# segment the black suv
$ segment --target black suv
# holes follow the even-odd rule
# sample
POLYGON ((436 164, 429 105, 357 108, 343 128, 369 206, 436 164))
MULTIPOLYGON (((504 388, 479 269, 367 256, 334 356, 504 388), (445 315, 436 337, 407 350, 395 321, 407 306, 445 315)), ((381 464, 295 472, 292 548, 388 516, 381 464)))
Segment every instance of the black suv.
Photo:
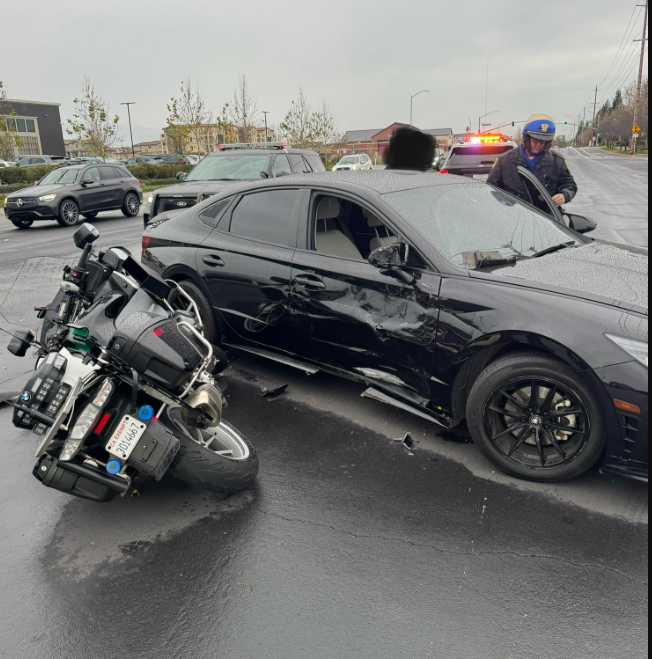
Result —
POLYGON ((519 147, 513 142, 497 142, 495 143, 466 143, 453 146, 445 162, 441 167, 441 172, 460 175, 485 181, 499 156, 519 147))
POLYGON ((324 172, 325 168, 319 156, 313 152, 288 148, 282 143, 223 145, 218 153, 208 154, 189 174, 183 173, 176 174, 180 184, 158 190, 150 195, 144 207, 145 227, 152 218, 165 211, 187 209, 221 191, 230 184, 282 177, 294 174, 304 174, 316 172, 324 172))
POLYGON ((5 206, 5 215, 18 229, 28 229, 35 221, 46 220, 55 220, 62 226, 75 226, 83 218, 92 219, 100 212, 120 209, 125 216, 130 218, 138 216, 143 197, 139 181, 122 165, 101 164, 64 167, 52 171, 40 180, 35 186, 23 189, 8 196, 5 206))

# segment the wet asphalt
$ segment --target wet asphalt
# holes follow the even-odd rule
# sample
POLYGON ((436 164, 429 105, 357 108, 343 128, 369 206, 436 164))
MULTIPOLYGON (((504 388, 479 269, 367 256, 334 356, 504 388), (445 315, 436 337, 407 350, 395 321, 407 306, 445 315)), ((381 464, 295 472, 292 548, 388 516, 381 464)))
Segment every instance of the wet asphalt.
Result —
MULTIPOLYGON (((12 429, 9 410, 0 407, 0 463, 4 466, 0 490, 0 658, 87 659, 131 658, 246 659, 394 659, 398 657, 452 659, 641 659, 647 656, 648 506, 646 485, 602 476, 596 471, 573 483, 551 486, 522 483, 494 471, 462 434, 441 436, 434 425, 360 397, 362 387, 321 374, 309 378, 288 368, 236 355, 223 381, 230 404, 225 417, 252 440, 260 454, 261 472, 255 488, 226 500, 170 481, 145 488, 140 496, 98 506, 43 488, 31 475, 35 446, 30 436, 12 429), (262 388, 289 383, 288 393, 274 400, 261 399, 262 388), (395 439, 407 432, 416 440, 411 451, 395 439)), ((52 226, 18 233, 0 221, 0 300, 4 299, 19 268, 29 256, 74 256, 69 231, 52 226)), ((107 244, 139 245, 140 223, 108 215, 96 221, 107 244)), ((31 364, 6 354, 6 337, 0 337, 0 391, 20 387, 31 364)), ((643 233, 637 228, 630 241, 641 244, 643 233)), ((623 231, 615 218, 613 234, 623 231)), ((16 326, 0 319, 5 330, 16 326)))

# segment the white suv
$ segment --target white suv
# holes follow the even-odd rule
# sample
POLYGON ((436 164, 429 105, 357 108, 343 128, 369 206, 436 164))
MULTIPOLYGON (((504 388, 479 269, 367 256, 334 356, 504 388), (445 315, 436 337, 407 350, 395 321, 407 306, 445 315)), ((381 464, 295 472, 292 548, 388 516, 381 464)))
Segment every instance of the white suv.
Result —
POLYGON ((356 154, 354 155, 349 155, 345 156, 334 166, 332 171, 356 171, 369 170, 373 169, 373 163, 367 154, 356 154))

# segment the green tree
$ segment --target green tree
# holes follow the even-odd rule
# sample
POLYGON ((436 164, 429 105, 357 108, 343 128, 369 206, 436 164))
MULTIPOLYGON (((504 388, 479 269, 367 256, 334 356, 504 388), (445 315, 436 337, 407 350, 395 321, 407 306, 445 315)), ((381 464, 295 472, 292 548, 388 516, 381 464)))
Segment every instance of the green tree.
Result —
POLYGON ((248 78, 244 72, 240 77, 238 84, 233 93, 233 98, 231 102, 226 104, 222 113, 222 118, 224 125, 237 130, 237 139, 242 143, 250 142, 255 140, 255 133, 260 113, 258 103, 250 88, 248 78))
POLYGON ((83 148, 104 159, 109 155, 109 149, 117 143, 119 136, 119 119, 117 115, 111 117, 109 107, 97 93, 89 78, 85 77, 82 84, 82 93, 80 97, 73 99, 74 107, 73 118, 68 120, 68 134, 77 138, 83 148))
POLYGON ((618 89, 615 95, 611 108, 612 112, 616 112, 624 106, 624 102, 622 90, 618 89))
POLYGON ((15 125, 7 121, 14 113, 10 113, 3 102, 7 99, 6 90, 2 81, 0 81, 0 159, 5 160, 12 160, 15 156, 15 149, 23 144, 17 134, 15 125))
POLYGON ((334 118, 325 99, 320 110, 312 114, 310 122, 311 123, 310 134, 311 132, 312 145, 318 147, 322 153, 325 147, 339 141, 340 136, 336 128, 334 118))
POLYGON ((192 149, 188 138, 192 137, 197 150, 201 152, 205 134, 205 125, 211 121, 211 114, 208 108, 199 88, 195 86, 190 77, 181 83, 180 94, 178 98, 172 97, 167 107, 168 111, 167 126, 164 130, 168 143, 168 151, 183 154, 192 149))
POLYGON ((314 140, 313 129, 314 128, 312 110, 304 91, 301 87, 296 99, 292 101, 290 109, 280 126, 282 133, 292 146, 299 148, 305 148, 313 144, 314 140))

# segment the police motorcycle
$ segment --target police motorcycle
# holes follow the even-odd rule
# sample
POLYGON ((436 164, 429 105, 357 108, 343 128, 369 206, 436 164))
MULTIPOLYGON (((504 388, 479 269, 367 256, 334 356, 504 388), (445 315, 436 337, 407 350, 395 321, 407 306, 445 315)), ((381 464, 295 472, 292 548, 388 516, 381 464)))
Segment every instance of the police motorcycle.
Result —
POLYGON ((36 309, 43 322, 38 337, 32 329, 14 333, 8 351, 23 358, 32 346, 37 354, 37 368, 13 404, 13 425, 33 433, 39 441, 33 475, 44 485, 87 500, 104 503, 129 493, 136 494, 145 479, 161 480, 166 473, 190 484, 221 493, 235 493, 252 485, 259 468, 258 457, 248 439, 221 418, 225 403, 215 378, 227 365, 225 354, 205 339, 199 308, 174 282, 163 280, 140 265, 127 250, 117 247, 95 252, 93 246, 101 234, 87 223, 74 234, 75 245, 84 251, 75 267, 66 266, 58 295, 49 306, 36 309))

